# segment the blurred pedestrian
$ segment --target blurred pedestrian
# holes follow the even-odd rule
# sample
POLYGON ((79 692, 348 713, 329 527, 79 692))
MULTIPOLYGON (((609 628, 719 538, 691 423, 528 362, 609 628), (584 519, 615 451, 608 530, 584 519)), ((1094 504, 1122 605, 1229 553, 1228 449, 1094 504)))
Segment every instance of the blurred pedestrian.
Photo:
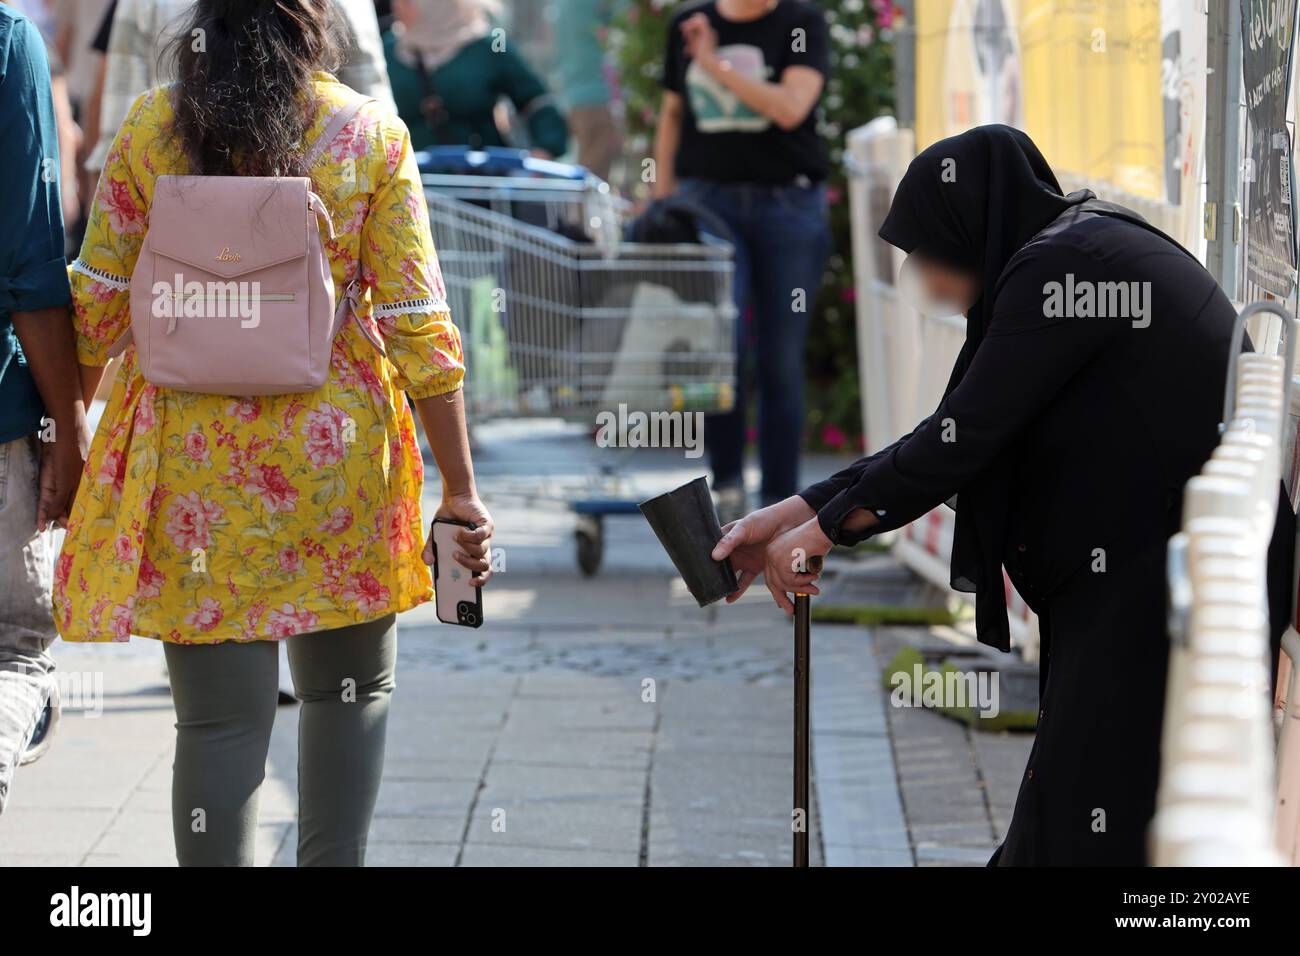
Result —
POLYGON ((602 179, 608 180, 621 146, 621 130, 613 109, 616 93, 612 71, 606 56, 609 29, 618 0, 557 0, 557 14, 555 25, 558 47, 557 66, 562 95, 577 148, 577 162, 602 179))
POLYGON ((526 131, 530 147, 536 155, 555 158, 567 151, 569 127, 540 78, 512 48, 503 31, 494 35, 490 15, 498 10, 497 0, 392 0, 396 23, 383 39, 389 74, 398 111, 410 128, 413 146, 418 150, 437 145, 465 145, 475 149, 509 144, 498 120, 497 107, 502 99, 510 101, 526 131))
POLYGON ((36 734, 48 735, 57 710, 52 661, 47 650, 55 632, 50 607, 55 545, 49 525, 65 526, 81 476, 89 440, 77 378, 60 197, 60 147, 45 47, 34 23, 0 3, 0 167, 6 174, 5 199, 0 204, 0 812, 7 803, 16 766, 48 743, 48 736, 31 747, 36 734))
POLYGON ((746 500, 743 470, 748 424, 746 367, 751 356, 756 360, 762 504, 767 505, 787 498, 796 491, 804 422, 803 355, 809 316, 819 289, 830 245, 824 181, 829 171, 827 152, 817 130, 816 108, 830 73, 829 30, 819 9, 805 0, 710 0, 676 13, 669 26, 662 81, 665 88, 654 145, 656 198, 675 194, 708 208, 726 221, 736 248, 737 360, 739 382, 734 410, 708 418, 705 431, 720 514, 727 520, 744 513, 746 500))
POLYGON ((130 328, 130 282, 149 224, 159 176, 310 176, 332 224, 326 247, 336 290, 359 284, 355 315, 333 340, 328 382, 316 391, 234 398, 157 387, 143 379, 133 345, 124 351, 55 571, 54 618, 65 641, 121 641, 135 635, 163 640, 178 721, 171 806, 178 861, 183 865, 252 865, 258 801, 277 700, 277 641, 285 640, 301 707, 299 750, 299 865, 361 865, 379 786, 396 651, 395 615, 433 596, 421 514, 422 466, 409 397, 438 465, 444 495, 436 514, 477 526, 458 533, 455 560, 485 584, 492 523, 475 490, 460 388, 464 374, 460 337, 450 318, 409 135, 393 111, 367 102, 307 166, 306 150, 358 96, 327 73, 338 65, 327 0, 198 0, 172 48, 174 88, 155 88, 136 99, 106 156, 82 251, 71 269, 83 394, 94 393, 111 349, 130 328), (200 52, 188 40, 197 29, 207 38, 200 52))

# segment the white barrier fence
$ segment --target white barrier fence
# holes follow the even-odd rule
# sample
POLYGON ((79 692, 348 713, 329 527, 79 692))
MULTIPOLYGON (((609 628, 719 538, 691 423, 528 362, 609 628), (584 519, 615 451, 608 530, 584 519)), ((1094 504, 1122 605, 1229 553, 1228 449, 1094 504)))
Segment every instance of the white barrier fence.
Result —
POLYGON ((1274 739, 1269 703, 1271 671, 1267 585, 1267 553, 1275 521, 1278 484, 1282 476, 1290 419, 1290 370, 1294 365, 1294 320, 1277 304, 1262 301, 1244 309, 1238 319, 1234 356, 1247 319, 1268 311, 1287 321, 1287 357, 1250 353, 1231 359, 1222 438, 1211 457, 1185 488, 1182 529, 1169 544, 1170 628, 1171 647, 1156 816, 1151 830, 1155 865, 1282 865, 1291 854, 1279 853, 1275 828, 1274 739))

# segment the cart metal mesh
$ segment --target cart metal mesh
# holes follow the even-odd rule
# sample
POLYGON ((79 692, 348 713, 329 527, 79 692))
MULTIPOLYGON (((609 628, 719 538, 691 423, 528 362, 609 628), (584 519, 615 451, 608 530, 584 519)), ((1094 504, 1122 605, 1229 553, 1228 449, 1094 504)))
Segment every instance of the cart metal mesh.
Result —
POLYGON ((473 418, 545 416, 590 421, 600 409, 724 411, 734 403, 736 315, 732 297, 733 253, 728 244, 651 245, 616 242, 617 210, 607 197, 563 186, 476 177, 426 175, 424 179, 432 230, 453 317, 461 331, 467 358, 466 397, 473 418))

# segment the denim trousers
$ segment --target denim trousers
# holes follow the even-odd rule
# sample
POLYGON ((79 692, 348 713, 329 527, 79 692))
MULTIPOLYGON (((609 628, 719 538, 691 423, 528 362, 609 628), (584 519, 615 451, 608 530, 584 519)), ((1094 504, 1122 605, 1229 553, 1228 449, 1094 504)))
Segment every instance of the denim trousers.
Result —
POLYGON ((735 405, 731 411, 706 418, 704 443, 709 452, 715 490, 742 487, 751 373, 756 380, 758 444, 762 478, 761 501, 766 505, 796 494, 804 423, 804 349, 810 314, 821 282, 831 242, 824 185, 768 185, 683 179, 677 194, 709 209, 728 225, 735 248, 734 296, 738 314, 736 333, 737 384, 735 405))
POLYGON ((47 650, 56 634, 50 606, 55 544, 52 531, 38 532, 36 526, 39 449, 35 437, 26 437, 0 444, 0 640, 0 813, 8 798, 17 764, 25 751, 52 689, 54 664, 47 650))

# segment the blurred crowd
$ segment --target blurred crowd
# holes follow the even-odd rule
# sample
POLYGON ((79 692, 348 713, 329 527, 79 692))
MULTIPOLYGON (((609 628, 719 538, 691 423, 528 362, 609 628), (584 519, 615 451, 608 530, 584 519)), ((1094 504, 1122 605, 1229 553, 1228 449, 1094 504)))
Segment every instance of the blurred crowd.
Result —
MULTIPOLYGON (((344 54, 338 77, 347 85, 394 107, 409 127, 416 150, 438 145, 517 146, 542 157, 571 159, 607 179, 619 151, 620 135, 612 104, 616 99, 600 38, 614 12, 615 0, 548 0, 547 13, 565 45, 553 90, 519 51, 510 30, 510 6, 498 0, 333 0, 344 54)), ((193 0, 2 0, 28 17, 41 29, 51 67, 61 160, 62 199, 70 253, 80 246, 88 205, 107 150, 137 95, 168 81, 166 51, 176 38, 193 0)))

